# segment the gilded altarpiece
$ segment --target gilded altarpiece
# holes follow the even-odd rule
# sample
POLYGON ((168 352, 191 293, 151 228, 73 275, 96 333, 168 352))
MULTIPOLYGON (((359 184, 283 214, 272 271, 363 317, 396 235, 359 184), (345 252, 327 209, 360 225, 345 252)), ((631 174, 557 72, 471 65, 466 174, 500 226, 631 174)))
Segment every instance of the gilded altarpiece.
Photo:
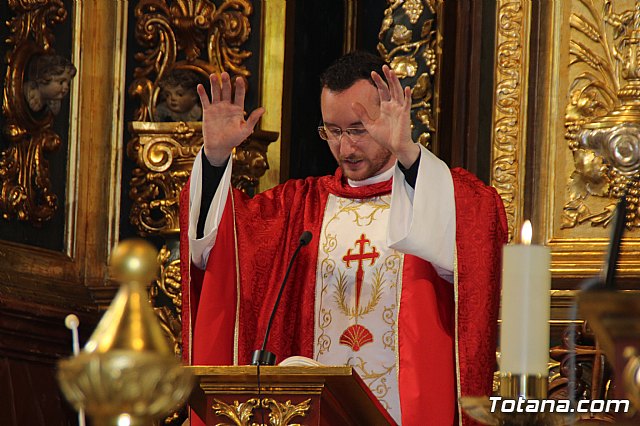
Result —
POLYGON ((507 213, 511 240, 516 241, 525 216, 533 218, 535 241, 552 248, 552 268, 555 290, 572 290, 584 279, 598 274, 602 266, 615 205, 621 194, 626 192, 629 200, 627 211, 627 232, 621 262, 620 281, 631 282, 638 274, 638 187, 637 180, 640 162, 637 126, 639 122, 637 53, 640 22, 640 3, 632 1, 577 0, 573 1, 550 1, 533 8, 530 1, 498 2, 496 47, 492 182, 502 197, 507 213))
MULTIPOLYGON (((548 245, 552 251, 551 331, 556 341, 569 324, 574 321, 572 306, 576 292, 584 280, 600 273, 611 232, 611 224, 616 204, 622 194, 627 194, 626 232, 619 264, 618 283, 621 288, 636 289, 640 266, 639 214, 640 130, 640 2, 632 0, 556 0, 543 2, 521 1, 497 1, 495 82, 494 90, 492 182, 502 197, 507 212, 511 242, 519 241, 519 229, 525 218, 532 218, 535 243, 548 245)), ((586 330, 578 330, 579 359, 593 360, 593 392, 597 382, 601 390, 607 386, 602 354, 586 330)), ((568 342, 566 334, 561 345, 551 352, 555 359, 563 361, 568 342)))

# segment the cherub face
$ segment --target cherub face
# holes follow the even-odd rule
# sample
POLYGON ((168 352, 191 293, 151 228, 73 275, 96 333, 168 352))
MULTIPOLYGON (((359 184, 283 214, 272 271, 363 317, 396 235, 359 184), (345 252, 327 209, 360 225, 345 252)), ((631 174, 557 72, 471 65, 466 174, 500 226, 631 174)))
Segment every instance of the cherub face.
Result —
POLYGON ((197 95, 195 91, 186 89, 180 86, 171 86, 163 89, 167 105, 170 110, 176 113, 182 113, 190 111, 193 108, 197 101, 197 95))
POLYGON ((61 74, 53 76, 49 82, 43 83, 38 85, 38 89, 43 100, 61 100, 69 93, 70 87, 70 83, 72 76, 70 71, 66 70, 61 74))

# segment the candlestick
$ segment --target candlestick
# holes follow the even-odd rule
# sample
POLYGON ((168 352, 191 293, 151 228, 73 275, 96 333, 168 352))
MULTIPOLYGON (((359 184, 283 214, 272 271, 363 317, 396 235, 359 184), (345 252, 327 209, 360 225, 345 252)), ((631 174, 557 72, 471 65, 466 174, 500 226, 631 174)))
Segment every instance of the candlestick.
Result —
POLYGON ((503 250, 502 297, 502 320, 500 337, 501 351, 500 367, 501 373, 513 376, 546 378, 548 374, 549 344, 550 288, 550 252, 548 247, 531 244, 531 224, 527 220, 522 230, 522 244, 504 246, 503 250))

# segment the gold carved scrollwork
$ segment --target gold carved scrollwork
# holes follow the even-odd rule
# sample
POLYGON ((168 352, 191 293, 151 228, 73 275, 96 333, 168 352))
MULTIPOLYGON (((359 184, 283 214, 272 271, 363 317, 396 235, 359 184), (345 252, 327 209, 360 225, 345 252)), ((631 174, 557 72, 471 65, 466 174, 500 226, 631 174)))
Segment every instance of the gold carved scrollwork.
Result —
POLYGON ((3 94, 3 114, 6 120, 3 130, 9 144, 0 154, 0 211, 4 219, 16 218, 22 221, 29 221, 34 225, 39 226, 52 218, 57 208, 57 196, 52 192, 48 163, 45 157, 45 153, 57 150, 62 143, 60 136, 51 129, 57 109, 44 108, 34 111, 25 97, 28 68, 34 58, 54 54, 52 27, 65 21, 67 17, 67 12, 61 0, 19 1, 11 0, 7 3, 16 16, 8 20, 10 35, 6 40, 10 48, 6 55, 7 66, 3 94))
POLYGON ((160 265, 160 277, 151 285, 150 292, 150 299, 154 310, 159 320, 160 326, 167 336, 173 347, 174 354, 180 357, 182 348, 181 337, 181 330, 182 294, 180 268, 180 260, 178 256, 178 250, 171 251, 165 244, 160 250, 158 256, 158 261, 160 265), (164 303, 162 299, 167 299, 164 303))
POLYGON ((626 193, 628 202, 626 222, 628 227, 640 227, 640 112, 638 101, 640 97, 640 3, 636 1, 633 9, 616 11, 612 0, 596 2, 592 0, 580 0, 570 16, 571 36, 569 52, 571 56, 570 69, 573 79, 570 86, 569 101, 565 110, 565 137, 573 156, 574 168, 568 182, 568 199, 563 208, 562 228, 572 228, 584 224, 606 227, 612 218, 617 198, 626 193))
POLYGON ((410 0, 403 2, 388 0, 389 6, 385 12, 379 35, 378 52, 391 66, 398 75, 403 83, 412 87, 412 138, 427 147, 436 133, 436 120, 434 115, 435 83, 435 75, 438 64, 438 57, 437 53, 438 45, 437 16, 436 9, 438 2, 434 0, 410 0))
MULTIPOLYGON (((201 123, 197 122, 159 123, 131 122, 130 130, 137 136, 128 143, 128 157, 135 159, 138 167, 134 169, 131 184, 130 196, 133 201, 130 216, 131 223, 136 226, 140 235, 176 235, 179 231, 179 195, 189 176, 194 159, 202 144, 201 123)), ((277 138, 276 133, 257 130, 233 152, 233 166, 232 185, 250 194, 256 189, 259 178, 268 169, 267 154, 267 146, 277 138)))
POLYGON ((138 167, 134 169, 130 193, 133 203, 130 214, 131 223, 136 226, 140 235, 171 235, 179 232, 179 194, 188 179, 193 161, 202 143, 200 130, 185 123, 155 123, 133 122, 130 130, 137 136, 128 143, 128 156, 135 159, 138 167))
POLYGON ((253 10, 250 0, 224 0, 218 7, 211 0, 141 0, 135 8, 136 26, 136 39, 146 50, 136 53, 135 59, 143 65, 134 69, 135 79, 129 89, 129 94, 140 99, 141 104, 135 115, 135 121, 150 121, 155 117, 154 113, 162 79, 176 68, 193 72, 205 81, 209 74, 226 70, 232 74, 248 77, 250 73, 242 63, 252 54, 240 48, 250 35, 249 17, 253 10), (184 54, 184 60, 177 61, 179 51, 184 54))
POLYGON ((509 240, 513 238, 515 224, 520 223, 518 206, 522 205, 524 154, 520 148, 524 135, 526 107, 528 56, 527 22, 530 11, 523 1, 499 0, 497 6, 496 62, 494 91, 495 98, 493 121, 492 149, 493 153, 492 166, 492 186, 496 188, 504 204, 508 222, 509 240))
POLYGON ((282 403, 270 398, 252 398, 243 403, 236 401, 232 404, 228 404, 215 398, 212 407, 216 415, 229 418, 232 423, 219 423, 215 426, 263 426, 262 424, 253 422, 254 410, 259 407, 270 410, 269 417, 269 426, 300 426, 300 423, 291 423, 291 420, 296 417, 304 417, 307 413, 310 407, 310 399, 305 400, 299 404, 295 405, 288 401, 282 403))

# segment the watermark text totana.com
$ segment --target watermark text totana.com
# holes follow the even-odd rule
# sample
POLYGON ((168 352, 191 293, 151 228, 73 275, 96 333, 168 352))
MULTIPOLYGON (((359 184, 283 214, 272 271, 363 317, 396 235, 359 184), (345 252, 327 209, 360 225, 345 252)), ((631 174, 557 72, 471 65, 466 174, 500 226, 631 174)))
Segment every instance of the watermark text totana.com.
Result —
POLYGON ((628 413, 630 408, 630 400, 580 400, 573 403, 569 400, 565 399, 525 399, 523 396, 518 399, 508 399, 498 396, 490 396, 491 405, 490 410, 493 413, 497 412, 504 413, 628 413))

